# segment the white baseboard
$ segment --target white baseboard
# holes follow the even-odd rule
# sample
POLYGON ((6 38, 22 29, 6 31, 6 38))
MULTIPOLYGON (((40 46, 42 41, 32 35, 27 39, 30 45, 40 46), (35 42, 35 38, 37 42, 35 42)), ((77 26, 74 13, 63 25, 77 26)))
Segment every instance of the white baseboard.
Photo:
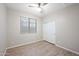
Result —
POLYGON ((6 49, 9 49, 21 46, 33 43, 40 41, 43 41, 41 40, 36 40, 31 42, 19 44, 14 46, 9 47, 6 49))
POLYGON ((59 47, 71 52, 76 54, 79 55, 79 52, 74 51, 70 49, 66 48, 55 43, 50 42, 51 41, 45 40, 47 41, 50 43, 54 44, 59 47))
POLYGON ((6 48, 3 54, 4 57, 6 53, 6 51, 7 49, 6 48))
POLYGON ((0 52, 0 56, 5 56, 6 52, 6 48, 4 51, 0 52))
POLYGON ((79 55, 79 52, 74 51, 72 50, 59 45, 55 44, 57 46, 66 50, 76 54, 79 55))
MULTIPOLYGON (((29 42, 27 43, 19 44, 15 46, 8 47, 7 49, 9 49, 21 46, 33 43, 40 41, 41 41, 43 40, 38 40, 36 41, 29 42)), ((79 55, 79 52, 74 51, 72 50, 59 45, 55 44, 57 46, 66 50, 79 55)), ((6 51, 6 49, 4 53, 3 55, 5 55, 6 51)), ((46 41, 47 41, 47 40, 46 39, 46 41)))

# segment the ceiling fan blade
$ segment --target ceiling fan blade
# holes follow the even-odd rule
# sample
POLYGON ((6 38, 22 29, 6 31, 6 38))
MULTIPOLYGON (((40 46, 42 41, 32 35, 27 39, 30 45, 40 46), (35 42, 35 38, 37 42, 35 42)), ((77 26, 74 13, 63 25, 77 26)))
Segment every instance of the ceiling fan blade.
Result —
POLYGON ((49 3, 41 3, 42 6, 44 6, 48 4, 49 3))
POLYGON ((36 7, 34 6, 30 6, 30 5, 27 7, 36 7))
POLYGON ((29 7, 38 7, 38 4, 34 3, 31 3, 26 5, 29 7))

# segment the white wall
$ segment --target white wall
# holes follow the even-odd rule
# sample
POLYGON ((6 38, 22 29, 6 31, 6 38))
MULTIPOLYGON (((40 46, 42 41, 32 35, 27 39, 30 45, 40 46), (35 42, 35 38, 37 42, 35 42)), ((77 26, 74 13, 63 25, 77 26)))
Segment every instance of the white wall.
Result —
POLYGON ((42 40, 42 23, 39 17, 36 17, 32 15, 27 13, 21 12, 14 10, 9 9, 8 12, 8 47, 12 47, 17 46, 23 44, 27 44, 33 42, 42 40), (20 31, 20 16, 27 16, 37 19, 37 33, 31 33, 21 34, 20 31))
POLYGON ((6 38, 7 31, 7 27, 6 29, 7 25, 6 23, 7 23, 6 19, 7 19, 6 15, 7 17, 6 13, 7 15, 6 7, 2 4, 0 4, 0 55, 4 55, 7 45, 6 47, 7 43, 6 42, 7 36, 6 38))
POLYGON ((54 20, 56 24, 56 44, 65 48, 76 52, 79 53, 79 6, 77 3, 76 5, 70 6, 68 7, 55 12, 56 13, 51 13, 49 16, 44 19, 44 22, 52 22, 54 20), (48 19, 49 19, 49 20, 48 21, 48 19))

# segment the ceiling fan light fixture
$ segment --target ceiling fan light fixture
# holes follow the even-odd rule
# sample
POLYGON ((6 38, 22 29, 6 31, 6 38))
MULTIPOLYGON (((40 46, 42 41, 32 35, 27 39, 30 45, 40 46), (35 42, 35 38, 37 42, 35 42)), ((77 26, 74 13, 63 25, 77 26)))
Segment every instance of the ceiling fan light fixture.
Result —
POLYGON ((42 10, 41 8, 37 8, 37 9, 40 13, 42 10))

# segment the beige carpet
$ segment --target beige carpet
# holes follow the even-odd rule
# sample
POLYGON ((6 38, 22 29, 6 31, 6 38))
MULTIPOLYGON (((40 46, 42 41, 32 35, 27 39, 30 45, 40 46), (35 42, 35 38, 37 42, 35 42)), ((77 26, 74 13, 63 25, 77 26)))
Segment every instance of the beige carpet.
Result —
POLYGON ((34 43, 22 46, 10 49, 8 49, 5 55, 6 56, 78 56, 78 55, 71 52, 65 50, 54 45, 49 43, 46 41, 41 41, 34 43))

